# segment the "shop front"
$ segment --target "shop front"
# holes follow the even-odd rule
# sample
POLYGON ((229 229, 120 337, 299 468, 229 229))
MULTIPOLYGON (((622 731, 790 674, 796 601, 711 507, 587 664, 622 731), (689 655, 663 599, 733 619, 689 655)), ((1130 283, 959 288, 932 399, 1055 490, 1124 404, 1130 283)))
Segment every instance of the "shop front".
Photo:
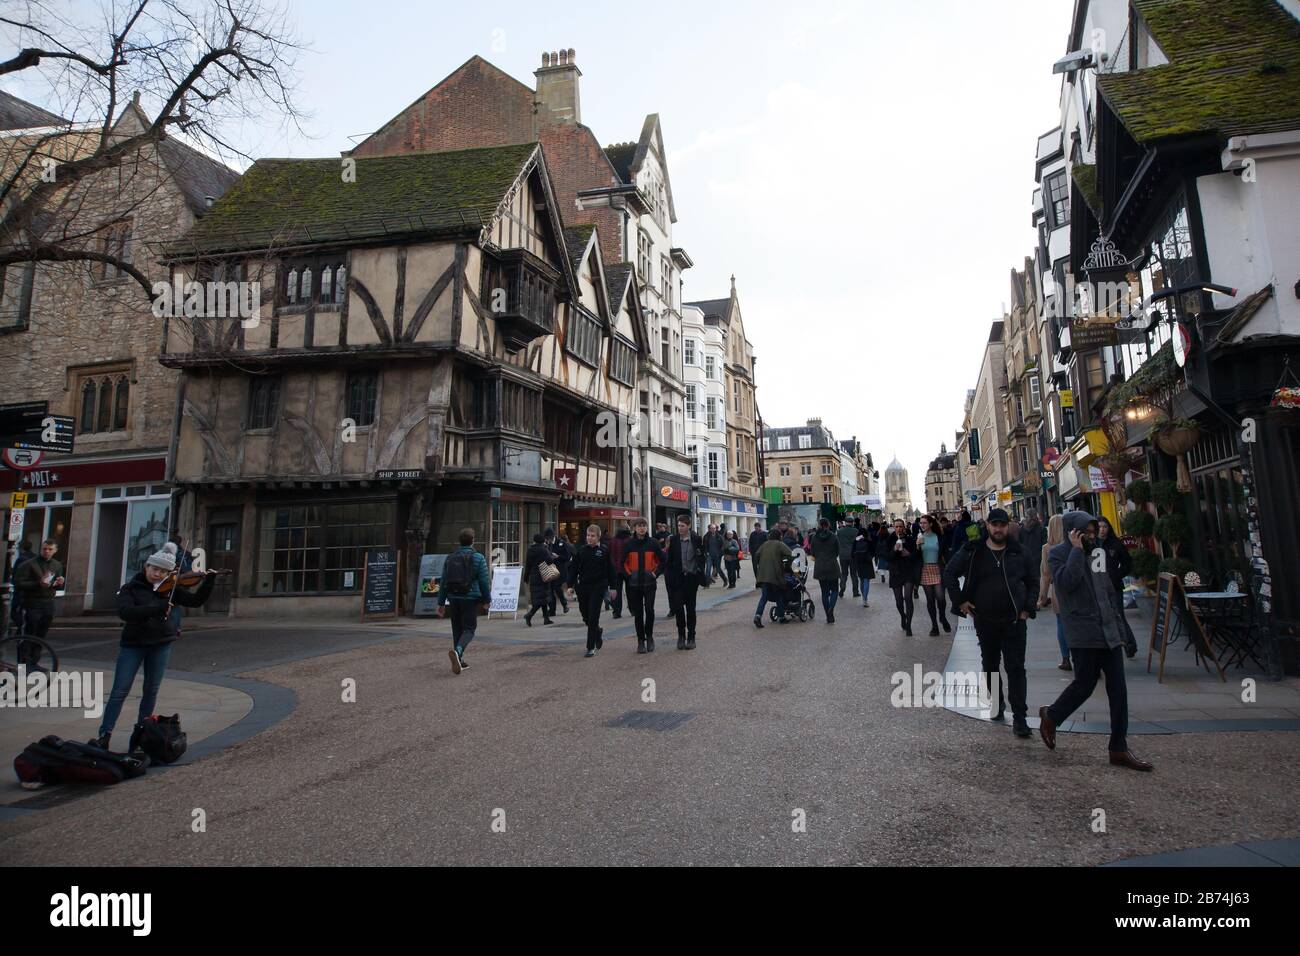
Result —
POLYGON ((612 537, 622 527, 631 527, 633 521, 642 515, 637 509, 578 501, 567 501, 561 504, 559 515, 559 531, 571 542, 582 543, 587 527, 594 524, 601 528, 604 533, 612 537))
POLYGON ((697 491, 696 498, 696 531, 703 535, 710 524, 730 530, 740 531, 740 540, 744 541, 756 521, 765 521, 766 507, 762 502, 735 498, 697 491))
POLYGON ((1119 507, 1114 481, 1095 463, 1111 449, 1105 434, 1100 428, 1089 428, 1071 446, 1071 460, 1079 469, 1079 498, 1075 502, 1074 508, 1086 510, 1095 517, 1104 517, 1116 528, 1120 527, 1119 507))
POLYGON ((651 500, 653 504, 653 515, 648 517, 653 529, 661 523, 672 529, 678 515, 685 514, 689 519, 694 509, 694 496, 689 476, 676 475, 659 469, 650 468, 651 500))
POLYGON ((21 538, 37 552, 42 541, 50 538, 58 544, 57 557, 65 567, 66 586, 56 604, 56 615, 114 609, 118 588, 143 568, 145 560, 168 540, 171 529, 171 490, 164 482, 166 460, 161 457, 46 464, 30 471, 4 471, 2 483, 5 491, 24 490, 28 495, 21 538))

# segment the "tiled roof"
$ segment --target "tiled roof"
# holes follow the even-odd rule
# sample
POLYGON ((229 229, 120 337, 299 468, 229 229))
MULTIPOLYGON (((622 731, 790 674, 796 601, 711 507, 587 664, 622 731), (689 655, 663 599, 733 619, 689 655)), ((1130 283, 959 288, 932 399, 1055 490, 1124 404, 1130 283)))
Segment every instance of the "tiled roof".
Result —
POLYGON ((414 236, 462 235, 472 233, 491 220, 499 203, 537 147, 535 143, 448 152, 422 153, 356 159, 355 182, 343 182, 340 159, 269 159, 256 162, 173 249, 174 254, 342 243, 414 236))
POLYGON ((565 241, 575 275, 579 269, 583 258, 586 252, 588 242, 595 229, 594 225, 579 225, 564 228, 565 241))
POLYGON ((624 262, 605 266, 606 278, 611 305, 617 311, 626 292, 628 283, 631 281, 634 269, 631 263, 624 262))
POLYGON ((1078 192, 1094 215, 1100 217, 1101 213, 1100 198, 1097 182, 1097 169, 1095 164, 1075 163, 1071 169, 1071 175, 1078 192))
POLYGON ((604 148, 606 154, 624 184, 629 184, 633 182, 633 178, 631 170, 632 163, 637 150, 637 143, 622 143, 608 146, 604 148))
POLYGON ((220 199, 239 178, 239 174, 234 170, 175 139, 167 138, 158 143, 159 153, 193 212, 200 217, 208 212, 207 198, 220 199))
POLYGON ((0 90, 0 130, 26 129, 40 127, 69 125, 70 121, 19 98, 0 90))
POLYGON ((1103 74, 1099 79, 1099 90, 1133 137, 1141 143, 1200 133, 1216 133, 1223 137, 1300 128, 1300 23, 1274 0, 1133 0, 1170 63, 1131 72, 1103 74))
POLYGON ((721 299, 705 300, 683 303, 687 305, 693 306, 700 309, 706 318, 711 315, 725 318, 731 302, 730 297, 721 299))

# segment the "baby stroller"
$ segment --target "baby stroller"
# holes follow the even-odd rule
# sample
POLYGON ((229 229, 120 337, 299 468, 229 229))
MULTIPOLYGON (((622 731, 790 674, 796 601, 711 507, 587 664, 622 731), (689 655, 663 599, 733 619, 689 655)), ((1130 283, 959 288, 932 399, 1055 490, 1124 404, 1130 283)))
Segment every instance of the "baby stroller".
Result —
MULTIPOLYGON (((796 548, 791 558, 784 561, 785 599, 787 620, 810 621, 815 617, 816 605, 805 586, 808 574, 807 561, 802 549, 796 548)), ((778 605, 773 603, 769 612, 771 620, 775 622, 779 620, 778 605)))

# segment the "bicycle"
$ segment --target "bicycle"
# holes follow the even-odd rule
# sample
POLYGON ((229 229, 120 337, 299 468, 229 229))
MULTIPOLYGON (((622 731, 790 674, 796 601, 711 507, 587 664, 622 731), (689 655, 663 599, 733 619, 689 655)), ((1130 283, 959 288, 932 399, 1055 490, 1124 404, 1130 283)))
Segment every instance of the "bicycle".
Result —
POLYGON ((55 651, 44 639, 28 636, 0 636, 0 672, 17 673, 19 665, 25 665, 28 672, 38 671, 55 672, 59 671, 59 660, 55 651))

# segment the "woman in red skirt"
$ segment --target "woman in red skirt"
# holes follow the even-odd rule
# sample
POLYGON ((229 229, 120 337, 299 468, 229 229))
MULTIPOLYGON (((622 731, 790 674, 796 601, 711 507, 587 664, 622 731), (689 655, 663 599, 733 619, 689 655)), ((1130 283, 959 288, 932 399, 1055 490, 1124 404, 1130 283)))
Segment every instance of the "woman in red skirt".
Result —
POLYGON ((949 557, 948 550, 941 533, 938 521, 932 515, 923 515, 920 519, 921 530, 917 538, 917 551, 921 554, 922 566, 920 583, 925 592, 927 609, 932 622, 931 636, 938 636, 941 622, 944 632, 951 632, 951 627, 946 616, 942 583, 942 570, 949 557))

